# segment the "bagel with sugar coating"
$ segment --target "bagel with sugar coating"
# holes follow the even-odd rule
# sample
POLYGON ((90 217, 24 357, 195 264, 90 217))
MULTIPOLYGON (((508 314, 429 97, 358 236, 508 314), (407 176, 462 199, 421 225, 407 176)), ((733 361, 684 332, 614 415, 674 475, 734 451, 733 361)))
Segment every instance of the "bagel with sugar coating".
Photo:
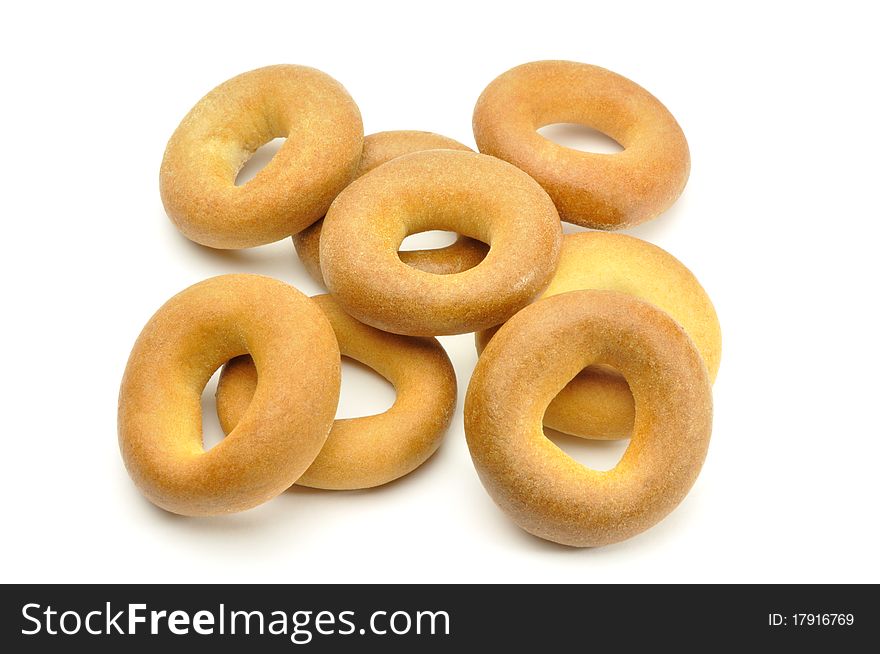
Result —
POLYGON ((311 465, 327 438, 336 410, 340 384, 340 354, 332 328, 315 303, 294 288, 277 280, 255 275, 235 274, 211 278, 184 290, 165 303, 147 323, 132 349, 119 391, 118 434, 122 457, 133 482, 150 501, 166 510, 183 515, 200 516, 230 513, 254 507, 286 490, 311 465), (201 395, 212 374, 227 360, 246 353, 252 356, 260 375, 249 407, 224 440, 206 452, 203 445, 201 395))
POLYGON ((160 192, 167 214, 186 237, 202 245, 226 249, 251 247, 277 241, 304 229, 323 216, 333 199, 352 180, 360 159, 363 141, 363 127, 358 107, 341 84, 323 72, 305 66, 274 65, 241 74, 221 84, 201 99, 184 118, 168 142, 160 170, 160 192), (269 163, 248 182, 237 187, 235 177, 257 148, 280 136, 287 139, 269 163))
MULTIPOLYGON (((436 339, 395 335, 370 327, 349 316, 329 294, 311 298, 328 319, 336 335, 342 355, 350 357, 370 367, 392 383, 398 393, 393 406, 381 414, 335 421, 323 449, 312 464, 298 480, 296 484, 314 488, 338 490, 362 489, 382 485, 405 475, 417 468, 436 451, 453 415, 457 397, 455 373, 447 354, 436 339)), ((250 356, 241 356, 224 365, 217 390, 217 409, 223 431, 232 432, 248 409, 258 382, 257 371, 250 356)))
MULTIPOLYGON (((467 151, 471 149, 453 139, 429 132, 405 130, 374 133, 365 137, 362 156, 355 178, 358 178, 384 163, 402 155, 428 150, 445 149, 467 151)), ((433 274, 447 274, 460 272, 475 267, 484 257, 489 248, 482 242, 460 235, 453 244, 442 248, 404 251, 398 253, 401 260, 408 265, 433 274)), ((320 266, 320 239, 323 223, 323 218, 292 237, 297 252, 308 273, 318 283, 324 284, 320 266)))

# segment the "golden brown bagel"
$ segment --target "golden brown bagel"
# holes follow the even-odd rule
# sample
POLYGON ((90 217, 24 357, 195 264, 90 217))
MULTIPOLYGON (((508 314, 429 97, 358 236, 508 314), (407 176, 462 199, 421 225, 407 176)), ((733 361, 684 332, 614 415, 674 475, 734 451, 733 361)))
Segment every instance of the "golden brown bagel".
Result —
POLYGON ((478 361, 466 395, 465 428, 468 445, 479 477, 492 498, 520 527, 541 538, 572 546, 599 546, 627 539, 656 524, 680 503, 696 480, 707 451, 711 431, 712 411, 711 387, 704 361, 683 329, 663 311, 633 296, 607 291, 574 291, 542 300, 522 310, 499 330, 478 361), (551 399, 584 367, 604 363, 622 372, 631 387, 637 408, 632 441, 617 467, 605 472, 589 469, 569 457, 543 434, 542 417, 551 399))
POLYGON ((330 430, 338 400, 340 377, 340 356, 334 333, 323 313, 306 296, 280 281, 254 275, 235 274, 210 278, 183 291, 165 303, 144 327, 129 357, 119 394, 118 431, 121 453, 132 480, 150 501, 169 511, 185 515, 223 514, 252 508, 282 492, 301 476, 318 454, 330 430), (261 377, 249 408, 227 438, 206 452, 203 447, 201 428, 201 393, 215 370, 229 359, 247 353, 253 356, 261 377))
MULTIPOLYGON (((436 339, 395 335, 364 325, 344 312, 331 296, 323 295, 312 298, 328 319, 336 335, 342 353, 374 369, 394 385, 397 395, 394 405, 384 413, 352 419, 336 420, 322 451, 296 484, 315 488, 339 490, 361 489, 381 485, 407 474, 419 466, 436 451, 453 414, 457 397, 455 373, 447 354, 436 339)), ((222 370, 217 392, 217 409, 223 431, 232 431, 248 407, 257 384, 257 373, 250 356, 241 356, 227 363, 222 370)))
MULTIPOLYGON (((402 155, 426 150, 445 149, 471 151, 468 147, 450 138, 429 132, 402 130, 375 133, 365 137, 360 165, 354 177, 359 177, 388 161, 402 155)), ((447 274, 460 272, 471 268, 481 262, 488 250, 488 245, 460 235, 454 243, 443 248, 424 250, 400 251, 399 256, 404 263, 424 271, 436 274, 447 274)), ((323 223, 323 218, 292 237, 296 250, 308 273, 318 283, 324 283, 320 267, 320 239, 323 223)))
POLYGON ((534 180, 517 168, 498 159, 475 153, 445 150, 406 154, 382 165, 352 183, 335 200, 324 221, 320 245, 322 274, 329 289, 347 312, 363 322, 384 330, 407 335, 433 335, 463 333, 502 323, 544 289, 556 267, 561 239, 561 225, 552 201, 534 180), (482 262, 469 270, 449 275, 435 275, 405 265, 398 256, 398 248, 406 235, 432 229, 453 231, 490 244, 490 250, 482 262))
MULTIPOLYGON (((721 348, 721 330, 712 302, 694 275, 675 257, 658 247, 635 237, 601 232, 588 232, 564 235, 559 267, 541 299, 575 290, 605 290, 626 293, 650 302, 668 314, 682 326, 691 338, 707 365, 710 381, 714 382, 720 364, 721 348)), ((633 424, 635 406, 629 387, 623 377, 614 370, 594 366, 583 371, 574 378, 548 406, 544 419, 545 425, 558 431, 589 438, 610 439, 629 437, 633 424)), ((477 350, 481 352, 498 327, 476 333, 477 350)))
POLYGON ((497 77, 483 92, 476 105, 473 117, 473 129, 479 150, 510 162, 527 172, 541 184, 554 200, 562 220, 597 229, 619 229, 632 226, 655 217, 671 206, 684 189, 690 171, 690 157, 686 139, 674 117, 655 97, 634 82, 601 67, 569 61, 539 61, 518 66, 497 77), (592 127, 615 139, 625 150, 616 154, 601 154, 577 151, 554 143, 536 132, 543 126, 562 122, 578 123, 592 127))
POLYGON ((160 192, 167 213, 185 236, 200 244, 216 248, 245 248, 273 242, 306 228, 323 215, 336 195, 351 181, 359 161, 363 142, 363 128, 359 109, 342 85, 317 69, 293 65, 275 65, 251 71, 228 80, 204 96, 185 117, 168 142, 160 172, 160 192), (240 187, 234 184, 240 168, 260 146, 279 136, 287 139, 272 160, 251 180, 240 187))

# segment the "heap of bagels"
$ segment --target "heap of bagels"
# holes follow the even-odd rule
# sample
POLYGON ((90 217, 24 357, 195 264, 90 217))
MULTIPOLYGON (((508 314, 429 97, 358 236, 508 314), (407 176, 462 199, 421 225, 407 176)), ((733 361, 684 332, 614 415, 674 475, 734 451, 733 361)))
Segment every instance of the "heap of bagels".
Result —
POLYGON ((693 274, 671 254, 638 238, 614 232, 657 217, 672 205, 683 191, 690 172, 689 146, 677 121, 659 100, 631 80, 598 66, 566 61, 540 61, 517 66, 492 81, 477 100, 472 125, 478 150, 431 132, 393 131, 364 136, 360 110, 342 84, 317 69, 296 65, 275 65, 247 72, 216 86, 189 111, 169 140, 160 168, 160 193, 166 212, 185 237, 211 249, 249 248, 290 238, 307 272, 329 292, 310 298, 283 281, 252 274, 224 274, 195 284, 169 299, 149 320, 134 344, 122 379, 118 408, 118 439, 125 467, 143 496, 164 510, 187 516, 221 515, 257 507, 296 485, 329 490, 365 489, 387 484, 412 472, 436 452, 453 418, 458 397, 455 369, 436 336, 474 332, 479 356, 464 399, 464 432, 476 472, 493 501, 521 528, 543 539, 578 547, 602 546, 629 538, 662 521, 688 494, 704 463, 712 427, 712 386, 720 364, 721 330, 712 302, 693 274), (336 420, 342 355, 359 361, 387 379, 397 391, 393 407, 378 415, 336 420), (545 428, 588 439, 632 439, 618 465, 597 471, 575 461, 546 436, 545 428), (599 154, 570 149, 545 138, 537 130, 554 123, 578 123, 597 129, 622 145, 619 154, 599 154), (203 445, 201 395, 218 368, 217 410, 225 438, 209 450, 203 445), (435 250, 398 251, 407 235, 431 230, 456 232, 456 242, 435 250), (237 186, 237 174, 257 149, 276 138, 286 139, 271 161, 249 181, 237 186), (562 221, 590 229, 563 235, 562 221))

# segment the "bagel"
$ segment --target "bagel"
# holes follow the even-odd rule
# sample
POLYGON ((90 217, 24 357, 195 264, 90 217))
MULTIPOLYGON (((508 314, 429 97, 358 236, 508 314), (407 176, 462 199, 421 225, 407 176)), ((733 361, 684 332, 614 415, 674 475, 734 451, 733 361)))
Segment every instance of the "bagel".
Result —
POLYGON ((404 155, 387 162, 352 183, 335 200, 324 221, 320 246, 321 270, 328 288, 347 312, 363 322, 383 330, 406 335, 434 335, 463 333, 486 328, 504 321, 529 302, 546 287, 556 267, 561 239, 561 223, 552 202, 542 188, 524 172, 501 160, 481 154, 448 150, 435 150, 404 155), (397 252, 406 235, 432 229, 452 230, 491 245, 484 260, 471 269, 456 274, 436 275, 404 265, 397 252))
MULTIPOLYGON (((650 302, 668 314, 685 329, 706 363, 711 383, 716 379, 721 357, 721 330, 712 302, 696 278, 678 259, 655 245, 631 236, 601 232, 587 232, 564 235, 559 267, 541 299, 575 290, 605 290, 626 293, 650 302)), ((600 439, 628 438, 632 430, 635 407, 630 387, 619 373, 606 367, 594 366, 579 373, 548 406, 543 423, 552 429, 577 436, 600 439)), ((481 352, 498 327, 476 333, 477 350, 481 352)))
MULTIPOLYGON (((393 406, 381 414, 335 421, 325 444, 319 455, 298 481, 298 485, 331 490, 352 490, 378 486, 403 476, 417 468, 436 451, 451 420, 457 399, 455 372, 445 351, 436 339, 402 336, 381 331, 359 322, 347 314, 329 294, 312 298, 328 319, 336 335, 342 355, 350 357, 370 367, 392 383, 398 393, 393 406)), ((257 371, 250 356, 241 356, 224 365, 217 390, 217 408, 222 429, 228 432, 233 430, 247 410, 257 384, 257 371)))
MULTIPOLYGON (((381 132, 364 137, 362 157, 354 178, 358 178, 382 164, 404 154, 428 150, 445 149, 471 151, 468 147, 450 138, 429 132, 403 130, 381 132)), ((489 248, 482 242, 459 235, 452 245, 437 249, 400 251, 399 256, 404 263, 424 271, 436 274, 447 274, 460 272, 475 267, 484 257, 489 248)), ((298 255, 311 277, 320 284, 324 283, 320 266, 320 239, 323 223, 323 218, 292 237, 298 255)))
POLYGON ((478 361, 466 395, 464 414, 466 439, 479 477, 491 497, 521 528, 539 537, 570 546, 600 546, 628 539, 657 523, 681 502, 697 478, 708 448, 712 418, 711 386, 706 366, 687 334, 672 318, 652 305, 630 295, 604 291, 574 291, 545 299, 522 310, 499 330, 478 361), (606 472, 590 469, 572 459, 542 434, 542 417, 550 401, 582 368, 599 363, 609 365, 621 372, 631 387, 637 408, 632 441, 617 466, 606 472))
POLYGON ((480 151, 509 161, 535 178, 553 198, 562 220, 592 228, 610 230, 630 227, 655 217, 670 207, 683 191, 690 171, 690 157, 687 142, 679 125, 663 104, 643 88, 624 77, 600 67, 569 61, 539 61, 518 66, 499 76, 480 95, 473 116, 473 131, 480 151), (595 128, 617 141, 625 150, 615 154, 601 154, 578 151, 554 143, 537 132, 540 127, 561 122, 579 123, 595 128))
POLYGON ((129 357, 119 393, 118 432, 121 453, 128 472, 140 491, 157 506, 178 514, 196 516, 222 514, 249 509, 281 493, 300 477, 319 453, 332 425, 340 389, 340 356, 333 330, 322 312, 304 294, 279 281, 255 275, 236 274, 214 277, 190 287, 166 302, 144 327, 129 357), (201 428, 201 394, 212 374, 229 359, 247 353, 254 357, 260 378, 249 407, 227 438, 206 452, 203 448, 201 428))
POLYGON ((342 85, 317 69, 293 65, 275 65, 251 71, 228 80, 204 96, 185 117, 168 142, 160 170, 160 192, 167 214, 186 237, 202 245, 226 249, 251 247, 276 241, 304 229, 323 216, 333 199, 353 178, 362 150, 363 128, 359 109, 342 85), (236 176, 243 165, 259 147, 279 136, 287 139, 272 160, 251 180, 242 186, 235 186, 236 176))

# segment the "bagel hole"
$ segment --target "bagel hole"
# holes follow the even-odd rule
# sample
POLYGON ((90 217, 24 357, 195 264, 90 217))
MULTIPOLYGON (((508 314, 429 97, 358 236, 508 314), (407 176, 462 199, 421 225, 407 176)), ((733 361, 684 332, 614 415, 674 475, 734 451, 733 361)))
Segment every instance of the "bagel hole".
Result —
POLYGON ((607 471, 615 468, 622 459, 631 439, 611 440, 597 440, 587 439, 556 431, 545 426, 544 431, 545 436, 570 457, 579 463, 590 469, 600 471, 607 471))
MULTIPOLYGON (((588 468, 598 471, 607 471, 615 468, 623 457, 630 442, 630 437, 613 440, 602 440, 577 436, 555 430, 549 427, 544 426, 544 435, 571 458, 588 468)), ((603 375, 617 383, 625 381, 619 371, 613 367, 605 364, 598 364, 584 369, 576 377, 585 374, 592 376, 603 375)))
POLYGON ((599 154, 615 154, 625 150, 621 144, 603 132, 583 124, 573 123, 554 123, 540 128, 537 130, 540 135, 557 144, 575 150, 599 154))
POLYGON ((272 160, 284 143, 286 139, 282 137, 278 137, 268 142, 256 150, 240 169, 235 180, 235 185, 240 186, 244 185, 250 181, 272 160))
POLYGON ((342 372, 340 394, 336 415, 336 419, 347 419, 370 416, 382 413, 390 409, 396 399, 396 392, 393 385, 371 368, 349 357, 342 357, 342 372))
POLYGON ((202 393, 201 398, 202 426, 202 442, 204 451, 208 451, 221 442, 225 436, 221 427, 217 411, 216 398, 216 390, 220 375, 220 367, 213 374, 202 393))
POLYGON ((453 232, 441 230, 429 230, 408 235, 402 242, 398 250, 399 251, 430 250, 443 248, 453 244, 457 239, 457 234, 453 232))

